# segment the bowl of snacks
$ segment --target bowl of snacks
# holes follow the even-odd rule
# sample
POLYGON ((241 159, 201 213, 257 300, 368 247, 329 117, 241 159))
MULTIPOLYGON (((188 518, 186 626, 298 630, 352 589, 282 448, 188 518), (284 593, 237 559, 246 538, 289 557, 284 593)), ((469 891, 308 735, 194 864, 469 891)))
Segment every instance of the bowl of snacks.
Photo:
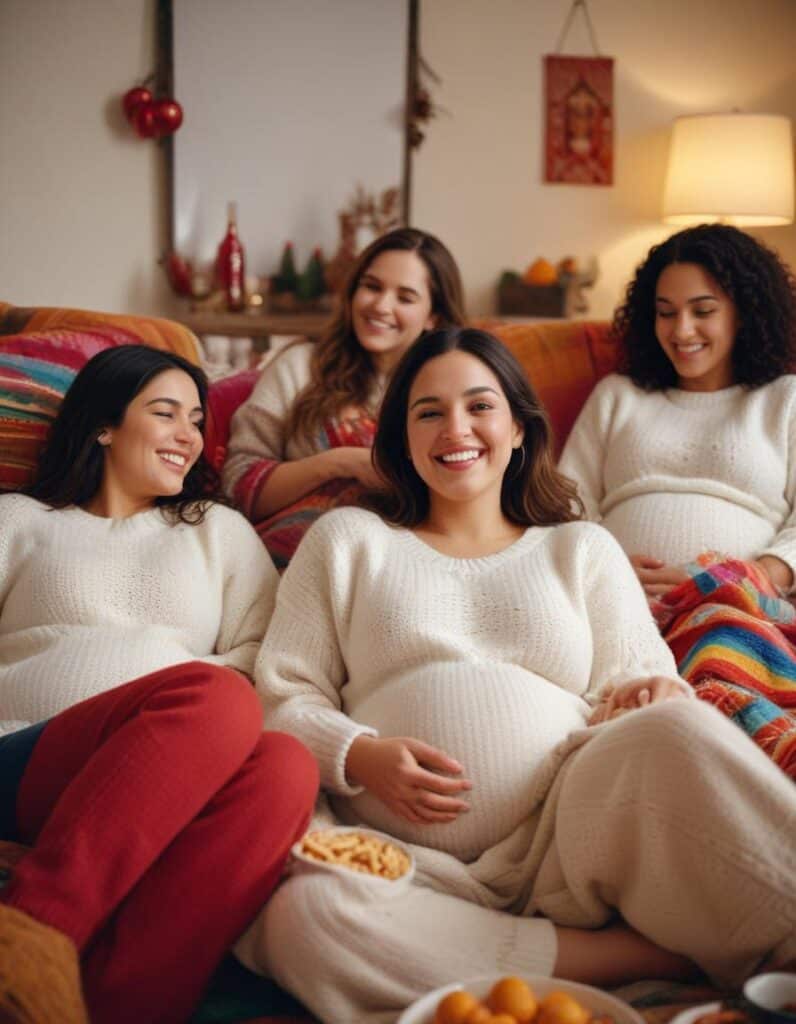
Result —
POLYGON ((753 1018, 760 1024, 796 1024, 796 973, 783 971, 759 974, 748 979, 743 987, 744 1000, 753 1018))
POLYGON ((361 878, 365 878, 379 884, 409 884, 414 874, 414 861, 410 853, 396 841, 386 834, 363 827, 332 827, 310 831, 291 848, 293 873, 319 870, 348 875, 354 873, 361 878))
POLYGON ((643 1020, 633 1008, 614 996, 590 986, 555 978, 536 976, 492 976, 447 985, 426 994, 406 1009, 398 1020, 398 1024, 643 1024, 643 1020))

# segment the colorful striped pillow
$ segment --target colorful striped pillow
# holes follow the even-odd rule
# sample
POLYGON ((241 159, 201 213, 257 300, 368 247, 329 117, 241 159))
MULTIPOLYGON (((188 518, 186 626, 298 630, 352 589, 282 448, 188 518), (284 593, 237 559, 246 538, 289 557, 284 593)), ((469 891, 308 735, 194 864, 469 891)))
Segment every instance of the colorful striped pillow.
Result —
POLYGON ((31 482, 41 451, 65 393, 77 372, 90 357, 105 348, 138 341, 134 335, 114 329, 97 329, 91 331, 63 330, 7 336, 0 339, 0 491, 19 490, 31 482))

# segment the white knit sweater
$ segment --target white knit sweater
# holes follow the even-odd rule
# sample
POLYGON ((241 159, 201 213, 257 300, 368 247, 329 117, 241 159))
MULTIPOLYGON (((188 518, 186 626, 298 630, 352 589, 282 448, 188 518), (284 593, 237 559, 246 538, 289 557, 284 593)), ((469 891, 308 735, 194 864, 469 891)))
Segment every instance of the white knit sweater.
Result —
POLYGON ((267 727, 296 734, 318 758, 322 781, 340 818, 363 821, 411 843, 436 847, 467 863, 512 834, 543 800, 554 774, 554 749, 585 724, 591 699, 609 682, 657 674, 677 677, 673 660, 651 619, 640 585, 615 541, 601 528, 587 522, 527 530, 510 548, 485 558, 459 559, 441 555, 407 530, 390 527, 373 513, 351 508, 328 512, 306 535, 280 585, 275 612, 254 672, 265 707, 267 727), (428 742, 460 761, 472 782, 471 810, 449 825, 417 826, 398 817, 372 796, 347 784, 344 771, 349 745, 359 733, 413 737, 428 742))
POLYGON ((83 699, 160 668, 195 659, 225 665, 251 676, 256 654, 272 610, 277 581, 276 571, 254 530, 239 513, 222 506, 212 505, 200 525, 170 524, 157 509, 121 519, 99 517, 77 508, 54 511, 26 495, 0 495, 0 733, 50 717, 83 699))
POLYGON ((588 399, 568 439, 560 463, 561 470, 576 481, 590 517, 601 522, 615 536, 628 554, 646 554, 679 565, 709 549, 746 559, 773 553, 796 571, 796 376, 787 375, 752 391, 736 386, 714 392, 689 392, 677 389, 645 393, 624 376, 612 375, 600 382, 588 399))

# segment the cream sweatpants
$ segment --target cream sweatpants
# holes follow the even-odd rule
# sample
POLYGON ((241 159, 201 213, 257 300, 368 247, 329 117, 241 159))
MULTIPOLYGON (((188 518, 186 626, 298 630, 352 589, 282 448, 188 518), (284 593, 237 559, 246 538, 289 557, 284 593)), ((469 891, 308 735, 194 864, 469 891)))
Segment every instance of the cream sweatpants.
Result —
POLYGON ((549 843, 527 882, 532 896, 525 912, 545 914, 545 918, 513 914, 463 898, 458 860, 448 886, 439 870, 419 877, 425 884, 378 886, 363 875, 297 874, 281 886, 237 948, 242 960, 292 991, 326 1024, 386 1024, 422 992, 451 981, 491 974, 552 974, 556 955, 555 924, 598 928, 618 912, 629 924, 661 946, 692 958, 718 983, 738 983, 768 957, 774 966, 796 958, 796 787, 737 727, 709 706, 694 701, 674 700, 639 710, 597 728, 565 760, 547 798, 544 815, 552 824, 549 843))

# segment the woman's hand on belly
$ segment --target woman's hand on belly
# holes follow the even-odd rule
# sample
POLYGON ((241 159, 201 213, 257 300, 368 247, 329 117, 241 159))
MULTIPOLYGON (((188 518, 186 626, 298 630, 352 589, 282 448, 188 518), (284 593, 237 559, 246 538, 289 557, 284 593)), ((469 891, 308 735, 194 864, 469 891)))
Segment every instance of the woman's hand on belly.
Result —
POLYGON ((351 784, 362 785, 394 813, 413 823, 450 823, 470 806, 456 795, 471 789, 471 782, 463 778, 451 778, 447 775, 461 775, 463 768, 459 763, 433 746, 409 737, 379 738, 363 735, 355 739, 349 750, 346 762, 346 775, 351 784))
POLYGON ((588 725, 597 725, 632 710, 639 709, 668 699, 690 699, 694 693, 685 681, 663 676, 654 676, 623 683, 613 688, 606 688, 599 703, 588 720, 588 725))
POLYGON ((645 555, 633 554, 629 558, 648 598, 659 598, 673 587, 687 580, 688 576, 684 569, 678 566, 665 565, 661 560, 645 555))

